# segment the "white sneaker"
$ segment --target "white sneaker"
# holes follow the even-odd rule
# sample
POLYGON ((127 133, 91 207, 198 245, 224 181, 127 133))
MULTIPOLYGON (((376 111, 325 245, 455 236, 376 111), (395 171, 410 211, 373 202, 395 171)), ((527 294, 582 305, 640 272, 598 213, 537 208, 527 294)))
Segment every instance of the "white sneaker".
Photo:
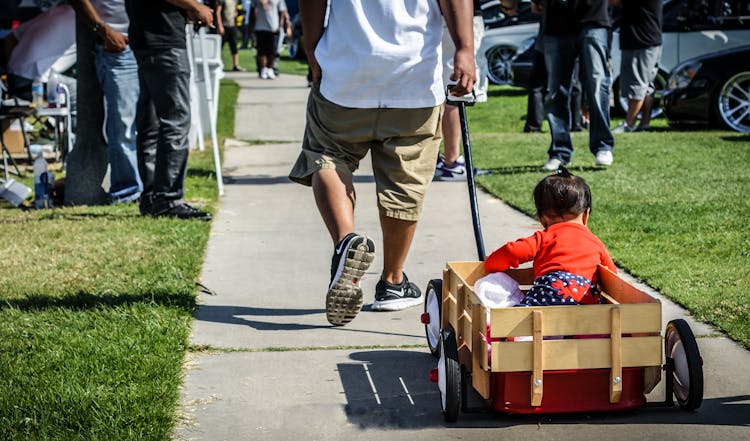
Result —
POLYGON ((613 161, 613 155, 612 151, 602 150, 597 152, 595 160, 596 165, 603 166, 608 166, 612 165, 613 161))
POLYGON ((276 79, 277 76, 272 68, 267 68, 267 79, 276 79))
POLYGON ((612 130, 612 132, 616 134, 627 133, 635 132, 638 130, 636 126, 632 127, 628 126, 626 121, 622 121, 621 123, 612 130))
POLYGON ((556 158, 550 158, 542 167, 542 169, 548 171, 554 171, 558 170, 561 166, 566 166, 570 165, 570 162, 565 162, 560 159, 556 158))
POLYGON ((261 70, 260 78, 263 79, 269 79, 269 75, 268 73, 269 69, 265 67, 264 66, 261 70))

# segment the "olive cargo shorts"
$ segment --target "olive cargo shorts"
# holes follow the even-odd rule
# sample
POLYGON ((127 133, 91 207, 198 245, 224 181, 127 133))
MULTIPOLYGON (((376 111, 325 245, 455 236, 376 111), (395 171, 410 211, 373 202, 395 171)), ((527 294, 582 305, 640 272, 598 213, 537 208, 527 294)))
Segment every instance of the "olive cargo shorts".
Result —
POLYGON ((433 177, 441 138, 442 106, 410 109, 390 108, 361 109, 343 107, 326 100, 315 85, 310 93, 307 106, 307 122, 301 152, 289 175, 289 179, 310 187, 313 174, 322 169, 335 169, 341 174, 352 174, 358 167, 361 159, 370 151, 380 213, 389 217, 411 221, 418 220, 427 188, 433 177))

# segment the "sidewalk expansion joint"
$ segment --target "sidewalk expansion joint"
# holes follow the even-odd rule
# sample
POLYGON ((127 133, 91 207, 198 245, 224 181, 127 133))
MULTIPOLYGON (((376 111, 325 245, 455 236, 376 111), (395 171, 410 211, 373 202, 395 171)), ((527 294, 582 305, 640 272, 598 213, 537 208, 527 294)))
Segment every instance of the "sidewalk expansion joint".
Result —
POLYGON ((325 346, 297 347, 276 347, 254 348, 228 347, 219 347, 211 345, 190 345, 187 350, 191 353, 200 353, 211 354, 244 352, 247 353, 272 352, 287 352, 310 351, 339 350, 359 350, 382 349, 423 349, 427 347, 423 344, 414 344, 412 345, 347 345, 325 346))

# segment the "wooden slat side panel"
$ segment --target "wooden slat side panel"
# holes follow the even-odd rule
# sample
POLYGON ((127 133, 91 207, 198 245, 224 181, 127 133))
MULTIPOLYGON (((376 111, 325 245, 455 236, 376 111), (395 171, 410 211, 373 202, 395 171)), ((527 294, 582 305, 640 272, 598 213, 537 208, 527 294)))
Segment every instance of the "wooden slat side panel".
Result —
MULTIPOLYGON (((544 336, 572 335, 609 334, 611 325, 610 318, 610 310, 614 307, 620 307, 623 333, 661 333, 661 303, 648 303, 646 304, 611 305, 543 306, 544 316, 544 336)), ((492 308, 491 313, 491 330, 490 334, 493 339, 503 337, 532 336, 532 322, 531 313, 538 308, 520 307, 514 308, 492 308)))
MULTIPOLYGON (((459 294, 457 304, 458 321, 457 336, 457 341, 459 348, 466 347, 470 352, 472 349, 472 328, 471 305, 470 299, 471 291, 466 286, 461 284, 459 287, 459 294)), ((467 365, 471 365, 470 361, 467 365)))
POLYGON ((482 370, 488 370, 488 348, 486 336, 486 328, 487 308, 480 304, 474 304, 472 307, 472 342, 473 364, 474 371, 478 368, 482 370))
MULTIPOLYGON (((581 339, 545 340, 542 361, 545 370, 611 368, 610 339, 581 339)), ((532 341, 522 342, 492 342, 491 347, 491 372, 503 372, 532 371, 533 367, 532 352, 532 341)), ((657 336, 648 337, 628 337, 622 339, 622 367, 661 366, 661 337, 657 336)))
POLYGON ((532 363, 531 388, 531 396, 530 400, 531 406, 540 406, 542 401, 543 393, 543 371, 544 367, 543 358, 543 316, 541 310, 535 310, 532 314, 533 329, 532 342, 532 363))
POLYGON ((442 299, 441 306, 440 329, 445 329, 449 322, 449 317, 448 310, 445 306, 446 304, 446 300, 450 293, 451 271, 447 265, 443 270, 443 278, 441 298, 442 299))
POLYGON ((658 300, 644 293, 619 277, 606 267, 599 265, 598 270, 599 280, 599 284, 602 290, 622 304, 645 303, 659 303, 658 300))
POLYGON ((471 309, 472 313, 472 371, 471 379, 473 388, 485 399, 490 399, 490 388, 491 384, 490 379, 491 374, 488 369, 488 347, 485 336, 486 330, 486 324, 487 310, 482 304, 473 304, 471 309))
POLYGON ((472 288, 477 280, 486 275, 483 262, 473 261, 468 262, 448 262, 448 266, 459 278, 461 283, 464 283, 472 288))
POLYGON ((610 403, 617 403, 621 400, 623 386, 622 385, 622 349, 621 322, 620 307, 615 307, 611 309, 611 331, 610 335, 611 345, 611 361, 610 384, 610 403))

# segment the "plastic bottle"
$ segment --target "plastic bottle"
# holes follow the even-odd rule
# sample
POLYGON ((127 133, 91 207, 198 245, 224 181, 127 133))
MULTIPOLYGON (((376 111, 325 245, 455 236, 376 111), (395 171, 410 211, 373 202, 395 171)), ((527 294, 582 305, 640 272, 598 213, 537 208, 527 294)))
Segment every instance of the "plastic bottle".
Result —
POLYGON ((49 184, 48 165, 41 152, 40 152, 34 161, 33 165, 34 187, 34 204, 35 208, 40 209, 49 208, 49 184))
POLYGON ((58 101, 58 86, 60 83, 60 77, 58 73, 53 69, 51 68, 47 84, 47 101, 49 107, 57 107, 58 101))
POLYGON ((67 96, 62 82, 58 82, 56 89, 57 89, 57 100, 56 107, 66 107, 67 103, 67 96))
POLYGON ((44 87, 42 82, 40 78, 35 78, 32 84, 32 102, 35 106, 40 107, 43 105, 44 99, 44 87))

